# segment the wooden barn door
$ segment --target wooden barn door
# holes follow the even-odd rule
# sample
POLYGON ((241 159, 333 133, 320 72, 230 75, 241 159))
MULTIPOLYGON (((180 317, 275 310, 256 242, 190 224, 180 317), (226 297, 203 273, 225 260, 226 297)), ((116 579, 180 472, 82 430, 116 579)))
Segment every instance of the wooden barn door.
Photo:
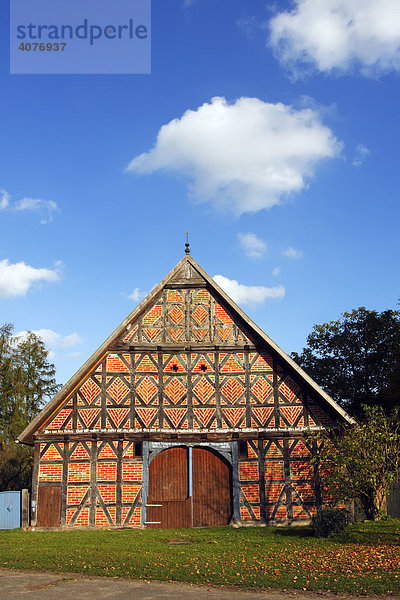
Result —
POLYGON ((231 482, 231 470, 229 464, 217 454, 205 448, 193 448, 175 447, 163 451, 154 458, 149 467, 149 490, 147 504, 147 526, 153 528, 185 528, 190 527, 227 525, 231 519, 232 511, 231 482))
POLYGON ((175 447, 163 451, 154 458, 149 467, 149 489, 147 505, 147 522, 149 528, 184 528, 191 527, 191 500, 189 493, 188 448, 175 447))
POLYGON ((217 454, 205 448, 195 447, 192 454, 193 460, 193 527, 206 526, 220 526, 229 524, 232 514, 231 481, 231 472, 230 465, 217 454))
POLYGON ((39 527, 60 527, 61 497, 61 486, 44 486, 38 488, 37 513, 37 521, 36 525, 39 527))

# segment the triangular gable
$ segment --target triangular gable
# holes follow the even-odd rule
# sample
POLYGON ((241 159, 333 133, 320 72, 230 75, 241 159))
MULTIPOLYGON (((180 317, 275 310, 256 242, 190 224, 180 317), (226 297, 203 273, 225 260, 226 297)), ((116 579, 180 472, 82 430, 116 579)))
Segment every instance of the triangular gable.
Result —
MULTIPOLYGON (((106 340, 17 438, 24 443, 31 443, 33 435, 78 387, 90 372, 94 373, 98 364, 117 345, 129 351, 130 347, 140 344, 168 345, 190 343, 211 343, 223 346, 234 341, 244 343, 249 341, 258 346, 265 346, 295 375, 299 378, 329 406, 341 421, 354 423, 353 419, 296 364, 292 359, 251 320, 198 264, 190 255, 185 255, 181 260, 106 340), (182 289, 191 289, 190 339, 185 318, 185 301, 182 294, 182 289), (205 295, 210 293, 215 300, 212 318, 205 308, 205 295), (161 295, 166 289, 168 305, 164 320, 161 317, 161 295)), ((282 388, 286 395, 293 393, 288 384, 282 388)), ((115 371, 123 370, 123 365, 116 361, 115 371)), ((272 369, 266 361, 265 370, 272 369)))

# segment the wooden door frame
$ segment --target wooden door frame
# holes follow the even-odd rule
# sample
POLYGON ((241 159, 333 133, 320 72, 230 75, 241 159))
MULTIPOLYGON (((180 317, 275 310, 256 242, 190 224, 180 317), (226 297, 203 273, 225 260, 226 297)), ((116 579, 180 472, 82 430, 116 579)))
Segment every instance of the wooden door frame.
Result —
POLYGON ((239 474, 238 445, 238 441, 217 443, 205 442, 161 442, 143 441, 143 472, 142 495, 142 508, 141 512, 142 526, 146 526, 147 516, 147 505, 149 486, 149 466, 156 456, 165 450, 176 447, 192 448, 197 447, 213 450, 220 455, 230 464, 232 471, 232 479, 231 488, 233 513, 232 518, 235 520, 240 520, 240 493, 239 474))

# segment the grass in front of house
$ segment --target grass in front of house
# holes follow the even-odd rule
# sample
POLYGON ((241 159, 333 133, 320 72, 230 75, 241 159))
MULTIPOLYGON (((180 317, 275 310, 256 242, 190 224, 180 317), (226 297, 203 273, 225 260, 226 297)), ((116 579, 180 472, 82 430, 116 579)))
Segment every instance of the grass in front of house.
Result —
POLYGON ((300 527, 274 528, 206 528, 186 530, 144 530, 0 531, 0 566, 8 568, 84 573, 89 575, 116 576, 135 578, 239 586, 247 588, 270 588, 324 590, 364 594, 400 593, 400 520, 390 520, 377 523, 353 524, 347 532, 335 538, 317 539, 313 537, 310 528, 300 527))

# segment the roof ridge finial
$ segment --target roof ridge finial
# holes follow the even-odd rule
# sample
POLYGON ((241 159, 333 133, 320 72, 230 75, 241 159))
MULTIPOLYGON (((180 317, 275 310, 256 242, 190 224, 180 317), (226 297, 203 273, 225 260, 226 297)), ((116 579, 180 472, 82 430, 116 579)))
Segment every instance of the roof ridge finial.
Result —
POLYGON ((190 250, 189 237, 189 232, 186 232, 186 236, 185 251, 186 254, 190 254, 190 250))

